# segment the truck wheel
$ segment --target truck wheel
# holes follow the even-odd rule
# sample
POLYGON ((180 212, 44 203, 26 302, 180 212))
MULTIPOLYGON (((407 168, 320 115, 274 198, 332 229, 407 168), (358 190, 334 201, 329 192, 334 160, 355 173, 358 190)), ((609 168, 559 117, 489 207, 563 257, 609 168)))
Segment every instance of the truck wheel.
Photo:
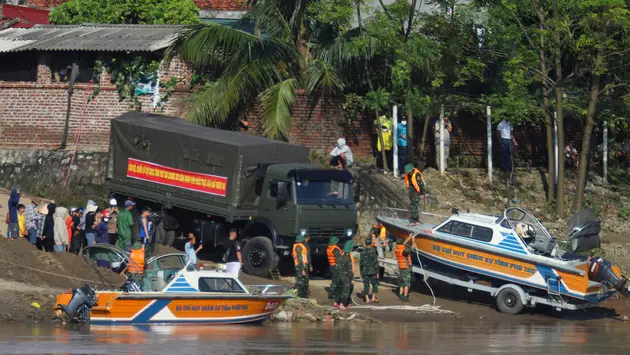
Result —
POLYGON ((278 259, 277 255, 275 253, 272 241, 266 237, 255 237, 246 243, 243 249, 244 268, 247 273, 251 275, 262 277, 268 276, 270 271, 275 267, 277 267, 278 259))
POLYGON ((498 308, 501 312, 506 314, 515 315, 519 313, 523 310, 524 306, 521 300, 519 293, 515 290, 511 288, 506 288, 500 291, 496 299, 498 308))

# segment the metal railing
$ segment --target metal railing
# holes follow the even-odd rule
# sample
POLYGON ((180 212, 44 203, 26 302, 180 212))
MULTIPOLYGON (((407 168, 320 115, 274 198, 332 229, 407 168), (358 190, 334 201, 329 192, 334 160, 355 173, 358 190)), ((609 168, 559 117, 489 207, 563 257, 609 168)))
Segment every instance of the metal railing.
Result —
POLYGON ((268 284, 266 285, 247 285, 246 287, 250 293, 254 295, 277 296, 285 295, 292 288, 284 285, 272 284, 268 284))

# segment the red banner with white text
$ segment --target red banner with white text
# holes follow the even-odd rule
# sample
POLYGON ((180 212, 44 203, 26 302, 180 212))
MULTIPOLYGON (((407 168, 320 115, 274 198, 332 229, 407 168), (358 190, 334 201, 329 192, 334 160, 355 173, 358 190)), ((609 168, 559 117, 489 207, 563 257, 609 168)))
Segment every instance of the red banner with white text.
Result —
POLYGON ((203 174, 177 169, 130 158, 128 160, 127 177, 194 191, 225 197, 227 189, 228 178, 214 175, 203 174))

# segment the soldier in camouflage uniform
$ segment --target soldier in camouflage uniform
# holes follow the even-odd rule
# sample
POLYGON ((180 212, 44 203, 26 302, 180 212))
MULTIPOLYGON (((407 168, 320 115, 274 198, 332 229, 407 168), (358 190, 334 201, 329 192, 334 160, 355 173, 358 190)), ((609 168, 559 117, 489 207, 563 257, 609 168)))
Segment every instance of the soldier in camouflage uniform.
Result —
POLYGON ((425 191, 425 183, 421 172, 411 164, 407 164, 404 169, 405 173, 405 180, 406 186, 409 191, 410 202, 411 206, 410 215, 410 226, 414 226, 420 223, 419 214, 420 202, 424 199, 425 191))
POLYGON ((399 298, 404 301, 409 302, 409 297, 408 297, 412 276, 412 262, 411 258, 412 250, 407 244, 413 239, 413 234, 410 234, 407 240, 398 239, 396 242, 396 248, 395 253, 399 270, 399 298))
POLYGON ((343 253, 339 259, 336 266, 337 269, 339 286, 337 288, 336 296, 334 301, 338 304, 340 309, 345 310, 347 301, 350 297, 352 291, 353 279, 352 261, 350 255, 353 250, 355 244, 351 241, 347 241, 344 246, 343 253))
POLYGON ((337 263, 339 259, 343 253, 341 249, 337 244, 339 243, 339 238, 335 237, 332 237, 329 242, 327 249, 327 256, 330 268, 331 278, 331 285, 329 289, 329 298, 334 300, 333 307, 338 307, 338 304, 334 301, 336 296, 337 291, 339 284, 337 269, 337 263))
POLYGON ((374 302, 378 302, 376 295, 378 293, 379 275, 378 270, 379 272, 378 256, 371 237, 366 242, 365 248, 360 252, 360 270, 364 285, 363 297, 364 297, 366 303, 374 302), (370 301, 370 285, 372 288, 372 296, 370 301))
POLYGON ((305 243, 305 238, 303 234, 300 234, 296 237, 292 252, 295 266, 295 274, 296 282, 295 287, 298 293, 298 297, 303 298, 309 298, 309 265, 308 249, 305 243))

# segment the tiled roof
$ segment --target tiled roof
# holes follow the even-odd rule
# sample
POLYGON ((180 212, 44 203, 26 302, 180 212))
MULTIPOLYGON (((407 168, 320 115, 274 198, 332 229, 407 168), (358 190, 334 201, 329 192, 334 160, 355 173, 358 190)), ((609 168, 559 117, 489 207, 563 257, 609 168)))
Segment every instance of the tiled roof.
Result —
POLYGON ((82 25, 37 25, 28 29, 20 29, 16 28, 0 31, 0 52, 10 52, 31 50, 48 51, 98 51, 102 52, 113 51, 135 51, 139 52, 154 51, 166 48, 176 37, 183 26, 171 25, 120 25, 84 24, 82 25))
POLYGON ((247 10, 247 0, 193 0, 196 4, 201 10, 223 10, 228 11, 247 10))
MULTIPOLYGON (((198 7, 202 10, 221 10, 228 11, 247 10, 247 0, 193 0, 198 7)), ((58 6, 67 1, 68 0, 27 0, 28 3, 39 7, 48 8, 58 6)))

